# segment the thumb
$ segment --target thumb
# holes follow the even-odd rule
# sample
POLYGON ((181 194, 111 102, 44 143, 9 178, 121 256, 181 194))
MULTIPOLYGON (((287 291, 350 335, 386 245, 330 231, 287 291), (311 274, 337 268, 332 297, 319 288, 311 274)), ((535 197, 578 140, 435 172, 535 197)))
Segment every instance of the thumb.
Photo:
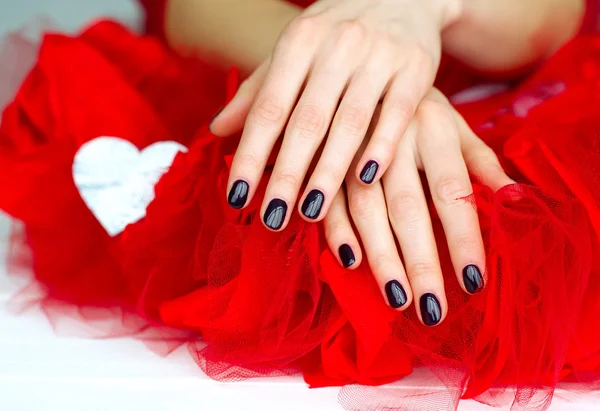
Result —
POLYGON ((268 70, 270 60, 266 60, 241 84, 237 92, 233 98, 213 119, 210 125, 210 129, 213 134, 222 137, 227 137, 238 133, 242 130, 251 107, 262 85, 268 70))

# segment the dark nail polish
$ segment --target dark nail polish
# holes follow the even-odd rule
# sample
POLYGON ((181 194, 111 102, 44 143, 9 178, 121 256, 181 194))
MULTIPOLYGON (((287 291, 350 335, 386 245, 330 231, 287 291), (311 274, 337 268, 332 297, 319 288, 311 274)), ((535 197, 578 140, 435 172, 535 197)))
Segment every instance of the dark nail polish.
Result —
POLYGON ((400 283, 396 280, 392 280, 386 284, 385 289, 386 295, 388 299, 389 303, 392 308, 399 308, 405 305, 407 301, 406 293, 404 289, 400 283))
POLYGON ((466 290, 471 294, 475 294, 481 292, 484 287, 484 281, 481 273, 478 267, 474 265, 467 265, 463 270, 463 279, 465 286, 466 290))
POLYGON ((301 208, 303 215, 310 219, 316 219, 319 215, 321 211, 322 206, 324 202, 324 194, 320 191, 315 189, 315 190, 310 191, 303 203, 301 208))
POLYGON ((228 202, 231 207, 235 209, 241 209, 246 204, 249 188, 248 184, 242 180, 237 180, 233 185, 229 193, 228 198, 228 202))
POLYGON ((263 222, 264 220, 265 225, 273 230, 279 230, 282 226, 286 216, 288 206, 287 206, 286 202, 280 199, 273 199, 269 204, 264 215, 263 222))
POLYGON ((441 307, 439 302, 435 295, 427 293, 422 295, 420 299, 420 308, 421 314, 424 324, 428 326, 432 326, 436 325, 441 321, 442 315, 441 307))
POLYGON ((355 256, 351 247, 347 244, 342 244, 339 248, 338 252, 344 268, 348 268, 355 264, 356 261, 355 256))
POLYGON ((361 172, 360 177, 361 181, 365 183, 366 184, 371 184, 373 181, 377 173, 379 166, 379 165, 376 161, 372 160, 370 160, 364 167, 362 171, 361 172))

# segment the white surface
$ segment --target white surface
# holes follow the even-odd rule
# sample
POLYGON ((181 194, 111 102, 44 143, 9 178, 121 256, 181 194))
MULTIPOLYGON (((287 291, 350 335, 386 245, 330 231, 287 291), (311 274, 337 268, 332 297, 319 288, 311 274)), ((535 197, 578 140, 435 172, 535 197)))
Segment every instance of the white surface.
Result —
MULTIPOLYGON (((300 378, 292 378, 248 381, 232 384, 221 384, 206 378, 183 347, 165 359, 147 350, 140 342, 128 339, 98 340, 60 337, 54 334, 46 319, 40 312, 32 311, 19 316, 8 314, 5 302, 20 287, 6 276, 4 263, 6 242, 9 223, 7 218, 0 215, 0 411, 188 411, 246 410, 333 411, 342 409, 337 402, 338 388, 309 390, 300 378)), ((135 26, 139 23, 134 2, 123 0, 0 0, 0 35, 17 28, 42 12, 67 30, 73 31, 86 21, 97 16, 114 16, 135 26)), ((600 409, 595 400, 582 398, 577 404, 566 405, 559 398, 550 410, 590 411, 600 409)), ((471 401, 462 402, 460 409, 465 411, 490 409, 471 401)))

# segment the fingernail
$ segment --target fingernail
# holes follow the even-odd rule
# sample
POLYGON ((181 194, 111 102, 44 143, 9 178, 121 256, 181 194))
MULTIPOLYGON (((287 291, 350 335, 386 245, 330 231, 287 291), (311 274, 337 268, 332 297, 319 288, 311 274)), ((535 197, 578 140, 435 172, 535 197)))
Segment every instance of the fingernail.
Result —
POLYGON ((301 208, 303 215, 310 219, 316 219, 319 215, 321 211, 322 206, 324 202, 324 194, 320 191, 315 189, 309 192, 304 201, 301 208))
POLYGON ((430 326, 436 325, 441 321, 442 315, 441 307, 439 302, 435 295, 428 293, 422 295, 420 299, 420 308, 422 319, 425 325, 430 326))
POLYGON ((368 161, 362 170, 360 176, 361 181, 365 183, 366 184, 371 184, 373 181, 377 173, 379 166, 379 165, 376 161, 372 160, 368 161))
POLYGON ((246 203, 249 189, 249 185, 245 181, 241 180, 237 180, 233 185, 228 195, 228 202, 231 207, 235 209, 241 209, 246 203))
POLYGON ((407 301, 406 293, 404 289, 400 283, 396 280, 392 280, 387 283, 385 287, 386 296, 387 296, 389 303, 392 308, 399 308, 405 305, 407 301))
POLYGON ((282 226, 286 216, 288 206, 287 206, 286 202, 280 199, 273 199, 269 204, 264 215, 263 221, 266 226, 273 230, 279 230, 282 226))
POLYGON ((481 273, 479 269, 476 265, 467 265, 463 270, 463 279, 466 290, 471 294, 475 294, 481 292, 484 287, 484 281, 481 273))
POLYGON ((356 261, 355 256, 351 247, 347 244, 342 244, 339 248, 338 252, 344 268, 348 268, 355 264, 356 261))

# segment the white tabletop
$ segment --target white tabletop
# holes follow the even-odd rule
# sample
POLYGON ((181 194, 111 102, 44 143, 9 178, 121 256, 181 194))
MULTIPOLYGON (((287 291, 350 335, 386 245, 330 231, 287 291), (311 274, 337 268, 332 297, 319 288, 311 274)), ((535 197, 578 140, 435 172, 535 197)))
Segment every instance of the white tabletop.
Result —
MULTIPOLYGON (((215 382, 204 375, 183 347, 167 357, 159 357, 137 341, 129 339, 97 340, 56 335, 45 316, 36 309, 17 315, 9 311, 7 301, 25 284, 7 276, 5 263, 7 235, 10 223, 6 216, 0 215, 0 410, 5 411, 180 411, 247 410, 328 411, 343 410, 337 401, 338 388, 309 390, 300 377, 254 380, 227 384, 215 382)), ((60 27, 72 32, 92 18, 100 16, 115 17, 133 27, 139 27, 139 16, 137 6, 132 0, 19 0, 0 0, 0 35, 17 29, 37 16, 47 16, 60 27)), ((551 410, 589 411, 600 409, 600 399, 582 398, 568 405, 558 394, 551 410)), ((459 409, 465 411, 487 410, 492 409, 472 401, 463 401, 459 409)))

